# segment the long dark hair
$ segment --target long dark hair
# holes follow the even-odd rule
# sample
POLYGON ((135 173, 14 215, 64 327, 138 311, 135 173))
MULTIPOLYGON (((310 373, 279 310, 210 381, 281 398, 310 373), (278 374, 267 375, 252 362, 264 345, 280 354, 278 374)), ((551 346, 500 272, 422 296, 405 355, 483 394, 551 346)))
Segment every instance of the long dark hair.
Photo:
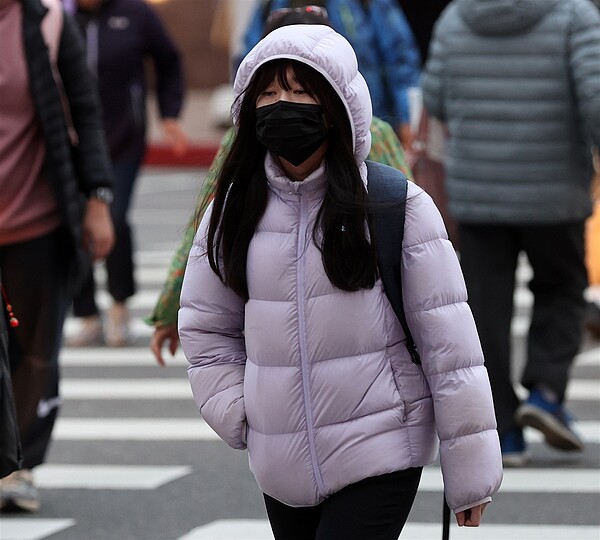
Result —
POLYGON ((218 177, 214 203, 208 230, 207 249, 210 266, 222 282, 247 301, 248 297, 246 266, 248 247, 266 207, 268 190, 264 169, 265 147, 258 142, 255 131, 256 118, 255 109, 258 96, 275 78, 284 89, 289 89, 287 74, 291 66, 299 84, 322 105, 326 122, 330 127, 325 161, 327 181, 324 199, 318 213, 312 239, 321 251, 324 268, 329 279, 339 289, 350 291, 373 287, 377 277, 376 252, 370 240, 372 236, 367 203, 367 193, 353 154, 351 128, 345 107, 333 88, 318 72, 303 63, 286 59, 278 59, 266 63, 258 69, 243 95, 239 111, 238 131, 218 177))

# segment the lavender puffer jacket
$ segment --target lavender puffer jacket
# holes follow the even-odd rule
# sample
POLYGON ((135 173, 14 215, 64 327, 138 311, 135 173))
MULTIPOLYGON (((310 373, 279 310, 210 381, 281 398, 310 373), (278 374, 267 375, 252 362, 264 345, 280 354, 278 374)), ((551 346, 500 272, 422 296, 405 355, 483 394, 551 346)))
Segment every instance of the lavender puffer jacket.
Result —
MULTIPOLYGON (((413 364, 404 345, 405 336, 378 280, 374 288, 353 293, 337 290, 328 280, 311 234, 327 181, 323 166, 302 182, 288 180, 274 158, 267 154, 264 168, 269 182, 268 205, 249 247, 247 273, 250 300, 246 303, 222 284, 207 264, 205 236, 210 212, 204 217, 190 255, 182 290, 179 329, 182 345, 190 364, 188 371, 193 393, 204 419, 232 448, 248 448, 251 468, 262 491, 291 506, 313 505, 347 485, 365 478, 430 463, 435 460, 439 436, 446 498, 455 512, 489 500, 501 483, 501 458, 489 383, 460 268, 438 212, 428 195, 412 183, 409 188, 403 249, 403 293, 407 319, 422 359, 422 368, 413 364)), ((356 117, 370 122, 368 93, 342 38, 326 27, 305 27, 301 33, 287 26, 281 50, 271 35, 252 51, 238 73, 237 88, 243 88, 257 65, 276 54, 308 59, 323 41, 334 47, 317 62, 306 62, 336 74, 330 78, 347 105, 358 134, 368 132, 368 124, 356 123, 356 117), (335 59, 335 69, 328 65, 328 54, 335 59)), ((357 139, 356 154, 361 166, 369 144, 357 139)))

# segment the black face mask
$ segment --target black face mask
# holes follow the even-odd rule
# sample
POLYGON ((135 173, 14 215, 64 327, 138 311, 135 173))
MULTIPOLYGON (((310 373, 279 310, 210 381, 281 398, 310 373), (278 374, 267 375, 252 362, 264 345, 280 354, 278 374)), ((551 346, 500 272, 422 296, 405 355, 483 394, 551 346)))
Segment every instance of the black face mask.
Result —
POLYGON ((295 103, 284 101, 279 101, 273 104, 262 107, 256 109, 256 132, 259 142, 265 146, 273 153, 283 158, 296 167, 308 159, 321 145, 325 141, 328 131, 324 122, 321 106, 317 104, 295 103))

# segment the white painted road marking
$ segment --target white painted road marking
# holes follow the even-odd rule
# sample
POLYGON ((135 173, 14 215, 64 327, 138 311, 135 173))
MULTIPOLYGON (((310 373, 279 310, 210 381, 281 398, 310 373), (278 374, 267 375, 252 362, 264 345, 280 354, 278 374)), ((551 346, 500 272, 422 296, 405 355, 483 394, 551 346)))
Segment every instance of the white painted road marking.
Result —
POLYGON ((40 540, 61 531, 73 526, 76 522, 72 519, 54 519, 32 518, 0 518, 0 539, 5 540, 40 540))
POLYGON ((158 419, 138 418, 72 418, 58 417, 53 434, 54 440, 99 440, 146 441, 150 440, 161 441, 221 441, 218 436, 200 417, 188 419, 180 418, 162 418, 158 419))
POLYGON ((40 489, 81 489, 134 490, 151 490, 188 475, 193 469, 188 466, 125 466, 91 465, 51 464, 44 464, 34 469, 35 482, 40 489))

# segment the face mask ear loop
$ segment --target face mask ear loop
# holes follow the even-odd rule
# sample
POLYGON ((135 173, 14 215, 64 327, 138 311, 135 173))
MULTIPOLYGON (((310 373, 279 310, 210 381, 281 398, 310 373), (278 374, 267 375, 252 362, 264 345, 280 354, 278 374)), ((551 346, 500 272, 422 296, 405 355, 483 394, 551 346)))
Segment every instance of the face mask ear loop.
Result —
POLYGON ((9 317, 9 323, 12 328, 15 328, 19 326, 19 320, 15 316, 12 310, 12 305, 9 303, 5 289, 3 285, 1 285, 1 289, 2 295, 9 317))

